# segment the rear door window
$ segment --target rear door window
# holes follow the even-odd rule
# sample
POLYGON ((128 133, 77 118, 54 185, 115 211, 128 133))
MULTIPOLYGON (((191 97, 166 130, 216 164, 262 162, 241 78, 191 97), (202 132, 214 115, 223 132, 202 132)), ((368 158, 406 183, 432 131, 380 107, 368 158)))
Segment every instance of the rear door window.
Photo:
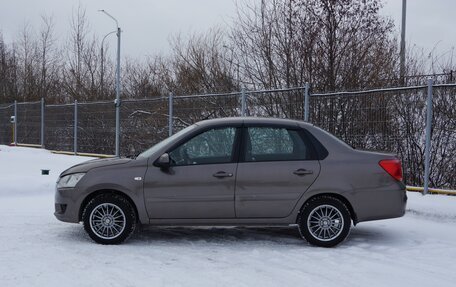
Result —
POLYGON ((299 130, 276 127, 248 127, 246 135, 244 153, 244 160, 248 162, 269 161, 280 161, 303 160, 307 160, 312 159, 312 148, 309 143, 305 140, 303 134, 299 130))

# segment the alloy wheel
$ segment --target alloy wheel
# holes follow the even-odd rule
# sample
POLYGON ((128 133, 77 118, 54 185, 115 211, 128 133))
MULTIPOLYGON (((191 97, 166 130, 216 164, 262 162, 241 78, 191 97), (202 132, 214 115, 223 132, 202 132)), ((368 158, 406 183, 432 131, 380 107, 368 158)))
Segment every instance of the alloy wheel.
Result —
POLYGON ((126 219, 125 215, 121 208, 114 204, 110 203, 102 203, 93 209, 90 215, 90 227, 93 232, 99 237, 103 239, 113 239, 119 236, 123 231, 125 229, 126 219))

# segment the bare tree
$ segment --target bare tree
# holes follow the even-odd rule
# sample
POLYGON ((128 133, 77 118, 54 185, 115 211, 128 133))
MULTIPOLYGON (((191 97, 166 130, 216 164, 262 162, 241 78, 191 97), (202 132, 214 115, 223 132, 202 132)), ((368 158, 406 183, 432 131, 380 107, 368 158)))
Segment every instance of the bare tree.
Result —
POLYGON ((17 45, 18 49, 18 61, 19 59, 18 72, 19 80, 21 84, 19 85, 20 89, 20 93, 23 101, 29 101, 38 98, 37 90, 35 88, 37 85, 38 79, 37 60, 38 62, 37 45, 35 38, 34 31, 28 23, 26 23, 21 31, 19 36, 19 40, 17 45))
POLYGON ((152 58, 149 58, 144 61, 140 61, 135 59, 127 59, 125 62, 124 72, 122 78, 124 98, 130 99, 153 98, 167 95, 168 93, 165 82, 163 80, 163 73, 166 73, 168 68, 163 63, 164 59, 160 57, 156 57, 152 58))
POLYGON ((49 101, 53 102, 61 91, 59 84, 60 80, 58 63, 60 60, 57 55, 56 39, 54 35, 54 22, 52 16, 41 16, 42 21, 42 25, 39 32, 38 47, 39 59, 41 72, 40 77, 39 86, 37 87, 39 96, 49 101))
POLYGON ((313 83, 315 89, 322 90, 351 89, 377 85, 377 80, 394 77, 397 54, 392 22, 378 14, 382 2, 378 0, 359 1, 349 0, 288 0, 284 1, 272 0, 268 1, 262 0, 259 5, 246 3, 238 8, 237 24, 231 33, 232 44, 242 68, 243 76, 250 81, 251 87, 271 88, 301 86, 307 81, 313 83))
POLYGON ((14 44, 9 45, 3 41, 3 36, 0 31, 0 103, 9 103, 19 98, 19 86, 17 74, 18 68, 18 62, 16 49, 9 46, 14 46, 14 44))
POLYGON ((63 71, 66 95, 69 99, 77 99, 81 101, 97 98, 92 95, 97 92, 96 91, 95 79, 99 50, 96 44, 96 38, 94 37, 90 40, 90 31, 88 22, 86 16, 86 11, 82 6, 78 6, 73 12, 70 25, 71 29, 70 37, 67 44, 66 64, 63 71))
POLYGON ((170 62, 172 69, 171 78, 166 81, 169 89, 177 94, 189 94, 206 93, 223 92, 235 90, 239 90, 239 86, 235 78, 232 60, 224 55, 229 54, 223 31, 219 28, 209 30, 206 34, 193 35, 185 42, 180 35, 172 40, 172 45, 173 53, 171 56, 170 62))

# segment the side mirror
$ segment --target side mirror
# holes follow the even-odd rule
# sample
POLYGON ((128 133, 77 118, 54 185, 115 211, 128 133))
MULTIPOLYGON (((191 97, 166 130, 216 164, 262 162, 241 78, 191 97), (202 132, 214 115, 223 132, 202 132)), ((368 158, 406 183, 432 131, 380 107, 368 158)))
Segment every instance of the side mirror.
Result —
POLYGON ((155 165, 163 169, 169 169, 170 165, 170 158, 168 153, 164 153, 156 160, 155 165))

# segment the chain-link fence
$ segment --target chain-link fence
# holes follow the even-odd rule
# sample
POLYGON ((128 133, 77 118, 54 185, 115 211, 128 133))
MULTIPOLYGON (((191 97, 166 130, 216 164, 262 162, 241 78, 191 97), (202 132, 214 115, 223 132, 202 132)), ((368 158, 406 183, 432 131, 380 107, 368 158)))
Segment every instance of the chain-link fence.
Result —
MULTIPOLYGON (((334 134, 355 148, 396 153, 403 161, 405 180, 407 184, 422 186, 425 182, 426 150, 426 133, 430 134, 429 159, 429 184, 434 187, 447 188, 456 187, 456 132, 456 84, 441 84, 433 85, 431 81, 429 86, 425 85, 351 92, 325 93, 311 93, 310 86, 276 90, 248 91, 220 94, 211 94, 187 96, 167 96, 151 99, 123 100, 120 107, 120 155, 137 154, 182 128, 201 120, 221 117, 250 116, 304 119, 334 134), (429 100, 433 111, 431 124, 426 124, 429 100)), ((45 105, 41 102, 0 105, 0 143, 7 144, 12 142, 43 145, 48 149, 65 151, 108 154, 114 154, 116 135, 115 122, 116 118, 114 102, 77 103, 62 105, 45 105), (11 116, 16 116, 16 124, 11 124, 11 116)))
POLYGON ((40 128, 41 124, 41 102, 30 102, 26 103, 17 103, 17 112, 16 116, 17 126, 17 142, 25 142, 31 144, 41 144, 41 132, 40 128))
POLYGON ((14 137, 13 133, 14 131, 14 127, 12 123, 11 122, 11 118, 14 114, 14 104, 9 104, 11 105, 6 105, 0 106, 0 143, 4 144, 14 142, 14 137))
POLYGON ((247 115, 261 117, 274 117, 304 120, 304 110, 305 88, 291 88, 289 89, 258 91, 254 91, 247 93, 247 115))
POLYGON ((45 105, 44 122, 44 144, 46 148, 53 150, 72 151, 74 147, 73 143, 74 129, 74 104, 67 104, 65 105, 45 105))
POLYGON ((310 122, 326 130, 342 139, 355 148, 368 150, 393 152, 398 154, 404 163, 404 176, 406 183, 412 183, 422 185, 422 179, 423 169, 421 165, 424 152, 424 134, 426 103, 427 96, 426 91, 423 87, 412 87, 405 89, 377 90, 362 92, 345 93, 317 94, 310 97, 310 122), (413 143, 418 143, 422 134, 423 142, 417 145, 422 149, 418 151, 414 149, 413 143))
MULTIPOLYGON (((156 98, 158 99, 132 100, 123 101, 120 108, 121 112, 120 122, 121 128, 121 153, 125 155, 133 155, 146 149, 158 142, 164 139, 168 136, 168 102, 167 98, 156 98)), ((114 148, 115 121, 112 119, 111 138, 113 141, 111 147, 114 148)), ((114 107, 111 103, 112 107, 111 110, 114 111, 114 107)), ((110 153, 113 154, 114 150, 110 153)))
POLYGON ((456 85, 442 85, 438 87, 434 87, 433 98, 432 131, 432 143, 430 149, 430 161, 429 180, 431 186, 446 188, 456 188, 456 99, 456 85))

